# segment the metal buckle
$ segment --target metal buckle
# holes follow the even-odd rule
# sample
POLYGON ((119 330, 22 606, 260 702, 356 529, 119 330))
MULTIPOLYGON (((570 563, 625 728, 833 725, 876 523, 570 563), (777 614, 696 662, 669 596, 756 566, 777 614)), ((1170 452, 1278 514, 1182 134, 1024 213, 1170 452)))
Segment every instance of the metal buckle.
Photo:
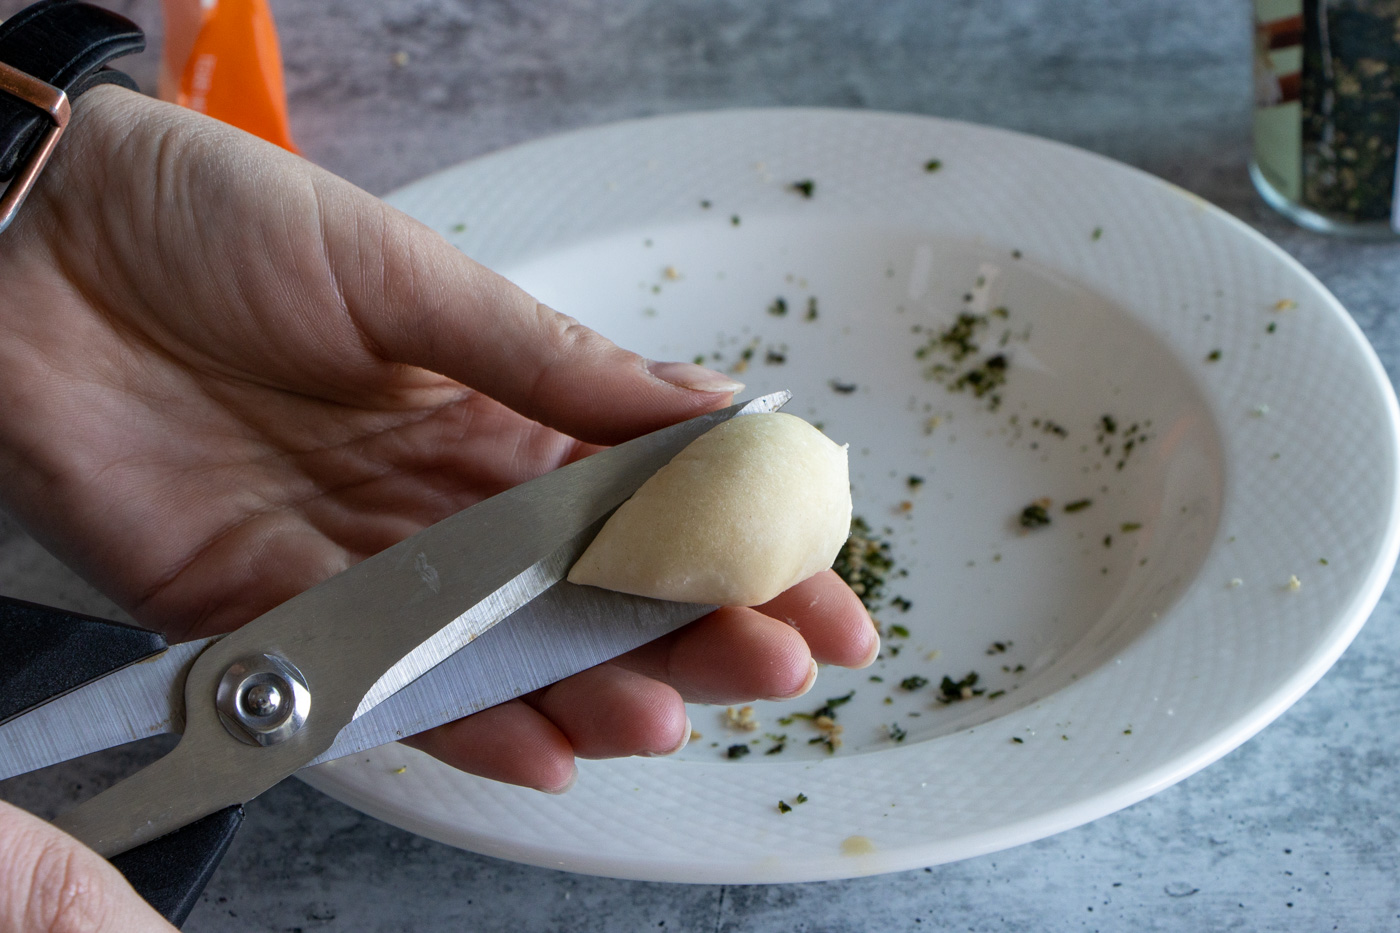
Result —
POLYGON ((51 124, 15 175, 0 198, 0 231, 4 231, 13 219, 52 153, 70 118, 71 112, 69 99, 64 91, 0 61, 0 92, 23 101, 48 114, 51 124))

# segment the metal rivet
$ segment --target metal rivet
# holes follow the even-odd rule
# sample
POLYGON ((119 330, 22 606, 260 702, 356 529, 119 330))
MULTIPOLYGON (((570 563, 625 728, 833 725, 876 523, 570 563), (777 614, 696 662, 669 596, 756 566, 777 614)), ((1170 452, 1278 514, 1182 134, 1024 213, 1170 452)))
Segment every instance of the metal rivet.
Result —
POLYGON ((221 721, 233 736, 249 744, 268 746, 283 742, 300 730, 309 712, 311 695, 305 679, 297 668, 281 657, 265 654, 240 660, 229 667, 219 682, 216 695, 216 709, 221 721))
POLYGON ((265 719, 278 712, 282 704, 283 695, 282 691, 276 683, 257 683, 248 688, 242 697, 242 706, 245 712, 256 718, 265 719))

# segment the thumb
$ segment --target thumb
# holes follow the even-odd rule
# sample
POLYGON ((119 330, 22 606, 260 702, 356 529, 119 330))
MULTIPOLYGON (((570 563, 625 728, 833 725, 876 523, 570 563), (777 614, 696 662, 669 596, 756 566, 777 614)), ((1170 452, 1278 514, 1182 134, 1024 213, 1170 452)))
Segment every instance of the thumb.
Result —
POLYGON ((104 859, 55 827, 20 809, 0 801, 0 883, 0 929, 22 933, 171 933, 175 930, 134 891, 118 871, 104 859))
POLYGON ((651 361, 624 349, 582 324, 545 306, 507 280, 463 255, 430 229, 336 178, 323 174, 317 199, 328 218, 324 225, 328 258, 343 292, 346 309, 373 346, 388 360, 429 369, 483 392, 524 415, 577 438, 594 443, 615 443, 725 405, 744 385, 724 375, 691 363, 651 361))

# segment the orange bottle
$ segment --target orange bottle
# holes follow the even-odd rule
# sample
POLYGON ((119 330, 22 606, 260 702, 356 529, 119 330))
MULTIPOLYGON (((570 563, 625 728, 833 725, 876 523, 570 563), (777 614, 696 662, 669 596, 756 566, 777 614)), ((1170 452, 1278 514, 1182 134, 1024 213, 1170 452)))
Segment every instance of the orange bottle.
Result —
POLYGON ((275 26, 266 0, 163 0, 165 42, 159 81, 159 96, 243 129, 293 152, 297 151, 290 134, 280 52, 275 26))

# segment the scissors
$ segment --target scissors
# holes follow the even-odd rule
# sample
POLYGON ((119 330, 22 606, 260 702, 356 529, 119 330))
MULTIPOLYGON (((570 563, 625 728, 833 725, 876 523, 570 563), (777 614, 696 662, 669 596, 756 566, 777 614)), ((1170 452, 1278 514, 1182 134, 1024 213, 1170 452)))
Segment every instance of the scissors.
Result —
POLYGON ((532 691, 617 656, 697 619, 716 607, 664 601, 570 584, 564 576, 612 512, 691 441, 733 416, 778 410, 792 396, 780 391, 672 426, 577 461, 467 508, 288 600, 229 634, 170 646, 155 632, 0 597, 0 779, 163 732, 182 734, 171 752, 59 816, 54 823, 111 861, 155 908, 177 926, 185 920, 242 822, 244 804, 296 771, 412 735, 532 691))

